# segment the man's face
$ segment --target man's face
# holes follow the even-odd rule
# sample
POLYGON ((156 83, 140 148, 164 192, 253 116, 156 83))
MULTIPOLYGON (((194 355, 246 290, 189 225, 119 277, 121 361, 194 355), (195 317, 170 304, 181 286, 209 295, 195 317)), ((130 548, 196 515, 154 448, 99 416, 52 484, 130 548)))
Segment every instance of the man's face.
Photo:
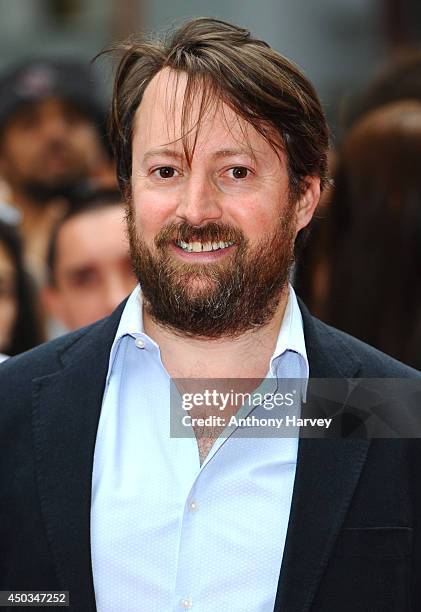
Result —
POLYGON ((51 314, 59 320, 70 330, 76 329, 109 315, 134 287, 136 283, 132 270, 125 230, 123 207, 117 205, 83 213, 72 218, 62 226, 57 237, 55 269, 55 287, 49 287, 44 294, 46 305, 51 314))
MULTIPOLYGON (((224 104, 210 108, 201 122, 199 130, 193 129, 191 136, 197 139, 191 167, 186 164, 182 143, 181 111, 185 87, 185 76, 180 74, 177 88, 173 72, 167 69, 160 72, 149 85, 135 116, 133 144, 132 199, 128 218, 132 257, 149 312, 158 321, 185 333, 208 337, 233 336, 267 322, 274 313, 287 280, 297 232, 309 222, 312 214, 297 214, 297 203, 291 202, 286 161, 281 142, 278 155, 260 134, 224 104)), ((192 109, 191 125, 195 125, 200 99, 192 109)))
POLYGON ((87 176, 103 154, 96 128, 84 114, 69 103, 55 98, 51 98, 25 106, 9 120, 2 131, 0 139, 0 170, 6 180, 14 187, 42 201, 66 191, 69 185, 87 176))

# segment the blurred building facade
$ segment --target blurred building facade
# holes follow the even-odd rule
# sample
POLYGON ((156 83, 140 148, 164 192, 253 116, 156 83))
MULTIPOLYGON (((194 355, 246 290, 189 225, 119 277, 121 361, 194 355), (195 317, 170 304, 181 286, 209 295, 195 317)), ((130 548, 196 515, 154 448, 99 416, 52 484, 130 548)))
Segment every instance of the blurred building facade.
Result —
MULTIPOLYGON (((162 30, 189 17, 212 16, 249 27, 254 34, 268 41, 274 48, 291 58, 302 67, 316 85, 334 129, 343 96, 363 85, 375 68, 387 58, 388 36, 397 39, 405 35, 405 26, 388 33, 388 22, 400 23, 395 16, 403 14, 404 1, 396 0, 317 0, 308 3, 303 0, 265 0, 261 3, 249 0, 179 0, 170 3, 165 0, 13 0, 0 0, 0 71, 16 60, 33 56, 71 56, 89 60, 100 50, 112 42, 124 38, 135 30, 162 30)), ((103 72, 104 93, 109 89, 111 78, 103 72)), ((405 15, 412 9, 408 0, 405 15)), ((106 70, 99 65, 95 70, 106 70)))

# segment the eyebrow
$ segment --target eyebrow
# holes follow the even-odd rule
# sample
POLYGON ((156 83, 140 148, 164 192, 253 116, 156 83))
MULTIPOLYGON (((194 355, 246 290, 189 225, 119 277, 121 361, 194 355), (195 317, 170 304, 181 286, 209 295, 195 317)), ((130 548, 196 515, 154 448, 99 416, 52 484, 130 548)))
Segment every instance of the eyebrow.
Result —
MULTIPOLYGON (((213 158, 216 159, 239 156, 245 156, 255 158, 255 153, 249 148, 240 147, 238 148, 228 148, 215 151, 212 155, 213 158)), ((151 158, 161 156, 169 157, 181 160, 185 158, 183 153, 170 148, 157 148, 147 151, 143 157, 143 160, 146 161, 151 158)))
POLYGON ((255 157, 255 154, 251 148, 238 147, 240 148, 232 148, 224 149, 217 151, 213 154, 213 157, 218 159, 221 158, 240 156, 255 157))
POLYGON ((181 159, 185 156, 180 152, 178 152, 173 149, 167 148, 159 148, 155 149, 152 149, 146 152, 143 158, 144 162, 150 158, 158 156, 163 156, 181 159))

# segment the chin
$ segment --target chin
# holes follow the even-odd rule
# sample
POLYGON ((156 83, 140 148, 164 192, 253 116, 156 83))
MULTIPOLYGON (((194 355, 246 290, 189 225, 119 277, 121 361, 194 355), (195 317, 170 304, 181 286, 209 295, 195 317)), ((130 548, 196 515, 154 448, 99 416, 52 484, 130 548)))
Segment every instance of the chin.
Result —
POLYGON ((211 298, 214 292, 217 287, 217 282, 212 280, 208 278, 203 278, 197 277, 191 278, 188 277, 182 280, 186 285, 185 292, 188 298, 193 300, 199 298, 203 299, 207 297, 211 298))

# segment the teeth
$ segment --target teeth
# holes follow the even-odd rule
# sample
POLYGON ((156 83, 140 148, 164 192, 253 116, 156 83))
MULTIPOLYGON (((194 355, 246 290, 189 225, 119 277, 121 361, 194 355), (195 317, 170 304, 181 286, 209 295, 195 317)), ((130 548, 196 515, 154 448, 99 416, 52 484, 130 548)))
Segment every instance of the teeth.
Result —
POLYGON ((202 244, 202 251, 205 252, 209 252, 213 250, 213 244, 211 242, 207 242, 202 244))
POLYGON ((203 243, 196 241, 191 243, 187 243, 183 241, 176 241, 176 244, 186 252, 208 252, 217 250, 229 247, 235 243, 229 242, 209 242, 203 243))

